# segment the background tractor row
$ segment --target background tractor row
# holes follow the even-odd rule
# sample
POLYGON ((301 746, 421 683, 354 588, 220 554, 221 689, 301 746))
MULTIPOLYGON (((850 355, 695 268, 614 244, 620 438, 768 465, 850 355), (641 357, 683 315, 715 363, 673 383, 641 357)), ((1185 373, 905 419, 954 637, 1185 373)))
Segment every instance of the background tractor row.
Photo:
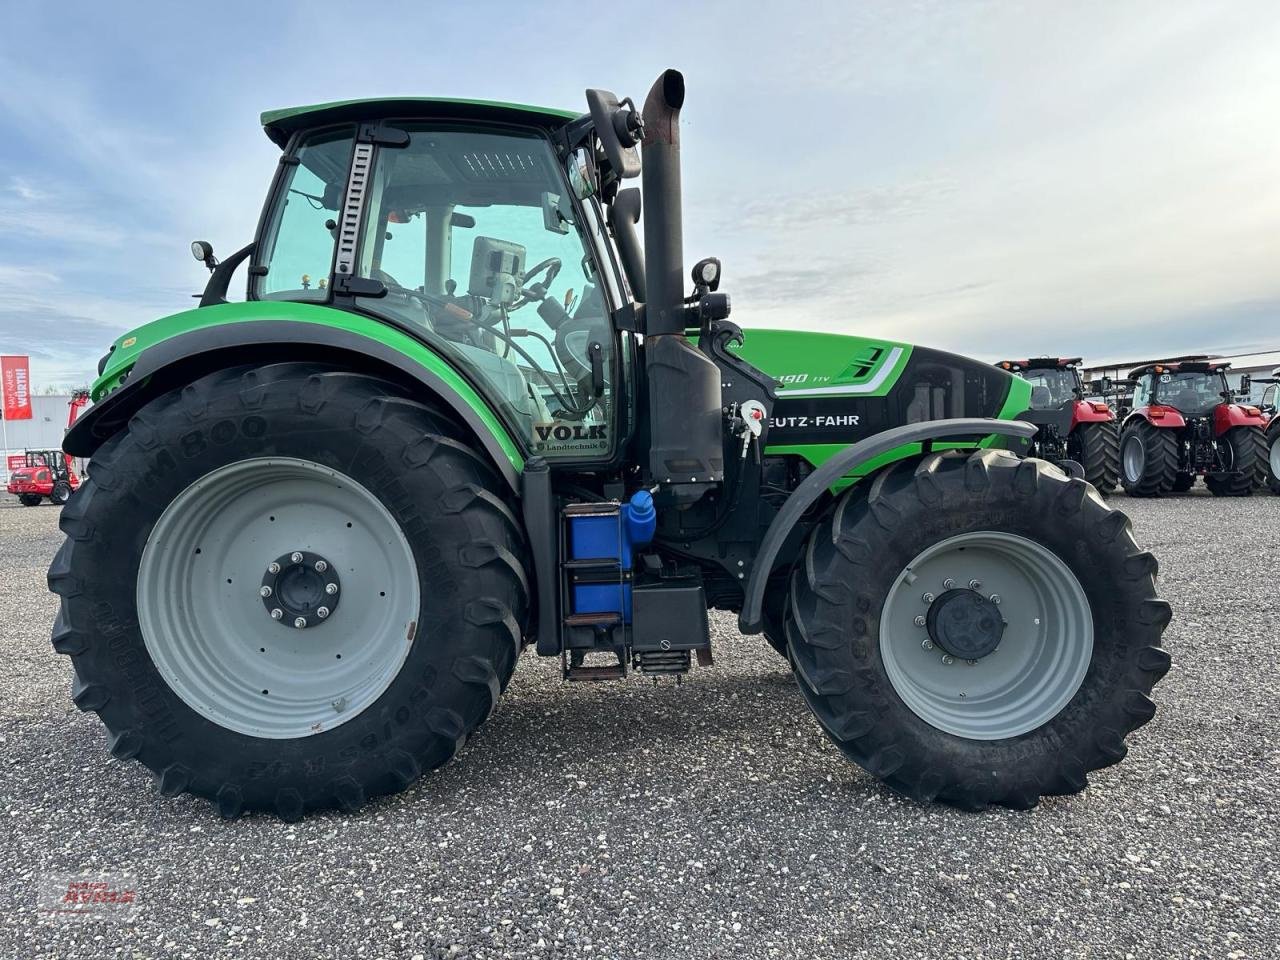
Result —
POLYGON ((527 643, 571 681, 673 676, 712 662, 708 608, 736 611, 742 632, 763 635, 787 655, 805 703, 842 753, 907 796, 970 807, 1033 807, 1041 796, 1083 790, 1090 772, 1121 760, 1127 734, 1153 717, 1152 688, 1170 666, 1160 640, 1171 610, 1156 594, 1157 563, 1089 483, 1027 453, 1030 384, 999 368, 940 351, 877 338, 735 327, 717 259, 686 269, 682 249, 679 121, 684 78, 667 70, 639 109, 604 90, 588 90, 586 113, 431 97, 352 101, 268 112, 262 124, 282 153, 254 240, 220 263, 203 242, 193 252, 213 270, 198 308, 131 330, 102 358, 92 406, 66 437, 67 452, 92 457, 90 476, 60 515, 66 539, 48 574, 60 602, 52 643, 75 664, 74 703, 103 719, 113 756, 146 764, 165 796, 187 791, 213 800, 224 815, 267 809, 289 818, 399 790, 456 754, 495 707, 527 643), (232 274, 246 266, 247 300, 225 302, 232 274))

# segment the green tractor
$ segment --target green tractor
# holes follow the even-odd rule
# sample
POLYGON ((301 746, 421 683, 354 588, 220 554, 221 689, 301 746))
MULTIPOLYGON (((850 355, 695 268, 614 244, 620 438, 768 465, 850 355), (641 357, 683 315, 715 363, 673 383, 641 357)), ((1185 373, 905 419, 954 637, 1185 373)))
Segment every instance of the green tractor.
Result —
POLYGON ((1160 642, 1171 608, 1156 596, 1156 562, 1088 483, 1021 453, 1036 427, 1011 419, 1029 406, 1030 385, 985 363, 895 341, 733 326, 716 259, 698 262, 688 291, 682 250, 679 121, 685 81, 667 70, 641 108, 595 89, 583 114, 500 103, 436 99, 359 100, 266 113, 262 124, 282 153, 253 243, 219 262, 203 241, 192 248, 212 272, 197 308, 144 325, 119 339, 100 363, 91 409, 66 436, 67 452, 92 459, 90 477, 60 515, 66 539, 48 574, 60 602, 52 643, 75 664, 74 702, 106 723, 112 755, 150 767, 164 796, 188 792, 211 799, 224 816, 267 809, 287 819, 401 790, 452 757, 494 709, 526 644, 558 661, 566 681, 675 677, 712 660, 708 609, 727 609, 786 655, 818 723, 849 758, 906 795, 970 808, 1034 806, 1042 795, 1081 791, 1089 772, 1122 759, 1127 734, 1154 716, 1150 692, 1171 662, 1160 642), (225 300, 238 266, 247 267, 247 301, 225 300))

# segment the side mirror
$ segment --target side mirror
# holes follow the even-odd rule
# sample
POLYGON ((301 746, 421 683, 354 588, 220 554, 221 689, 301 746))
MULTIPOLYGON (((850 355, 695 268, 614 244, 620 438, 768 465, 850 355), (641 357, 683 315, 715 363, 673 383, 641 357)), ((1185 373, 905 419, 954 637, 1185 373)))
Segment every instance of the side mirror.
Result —
POLYGON ((194 259, 203 263, 211 272, 218 266, 218 260, 214 255, 213 246, 207 241, 197 240, 192 242, 190 249, 194 259))
POLYGON ((637 146, 643 134, 643 121, 641 115, 629 97, 621 101, 610 91, 590 89, 585 93, 594 128, 610 164, 619 179, 634 178, 641 173, 641 161, 637 146))
POLYGON ((1239 393, 1247 398, 1252 395, 1252 379, 1250 374, 1246 373, 1241 375, 1238 389, 1239 393))

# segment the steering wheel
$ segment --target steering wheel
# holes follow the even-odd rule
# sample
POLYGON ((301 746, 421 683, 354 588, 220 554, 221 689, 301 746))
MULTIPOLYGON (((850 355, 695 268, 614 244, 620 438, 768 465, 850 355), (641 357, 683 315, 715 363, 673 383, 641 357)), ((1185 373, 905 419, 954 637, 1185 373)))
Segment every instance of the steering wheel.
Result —
POLYGON ((540 262, 525 272, 517 300, 511 305, 510 310, 516 310, 532 301, 540 301, 546 297, 549 288, 562 268, 562 259, 554 257, 550 257, 540 262), (545 279, 539 283, 530 283, 532 279, 543 272, 547 273, 545 279))

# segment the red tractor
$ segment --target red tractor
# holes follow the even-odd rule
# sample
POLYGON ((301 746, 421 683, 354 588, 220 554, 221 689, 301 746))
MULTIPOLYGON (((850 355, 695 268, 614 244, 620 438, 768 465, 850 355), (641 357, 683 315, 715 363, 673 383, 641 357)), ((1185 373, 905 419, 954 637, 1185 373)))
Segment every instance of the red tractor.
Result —
POLYGON ((1022 360, 1005 360, 996 366, 1017 374, 1032 384, 1030 409, 1018 415, 1018 419, 1038 425, 1038 430, 1032 442, 1032 455, 1053 462, 1073 461, 1083 467, 1083 478, 1103 493, 1113 491, 1118 481, 1120 461, 1120 434, 1115 414, 1106 402, 1085 400, 1085 389, 1079 371, 1080 358, 1041 357, 1022 360))
MULTIPOLYGON (((71 457, 60 450, 28 450, 25 457, 25 464, 11 471, 6 492, 16 495, 24 506, 35 506, 46 498, 56 505, 65 504, 81 483, 71 457)), ((88 391, 77 391, 72 397, 69 406, 68 428, 74 423, 80 411, 88 401, 88 391)))
POLYGON ((1136 381, 1132 411, 1126 420, 1121 441, 1122 483, 1130 496, 1150 497, 1189 490, 1201 475, 1212 494, 1219 496, 1248 496, 1263 486, 1266 478, 1267 453, 1265 429, 1268 419, 1258 407, 1234 402, 1226 377, 1228 361, 1182 361, 1146 364, 1130 372, 1129 379, 1136 381))

